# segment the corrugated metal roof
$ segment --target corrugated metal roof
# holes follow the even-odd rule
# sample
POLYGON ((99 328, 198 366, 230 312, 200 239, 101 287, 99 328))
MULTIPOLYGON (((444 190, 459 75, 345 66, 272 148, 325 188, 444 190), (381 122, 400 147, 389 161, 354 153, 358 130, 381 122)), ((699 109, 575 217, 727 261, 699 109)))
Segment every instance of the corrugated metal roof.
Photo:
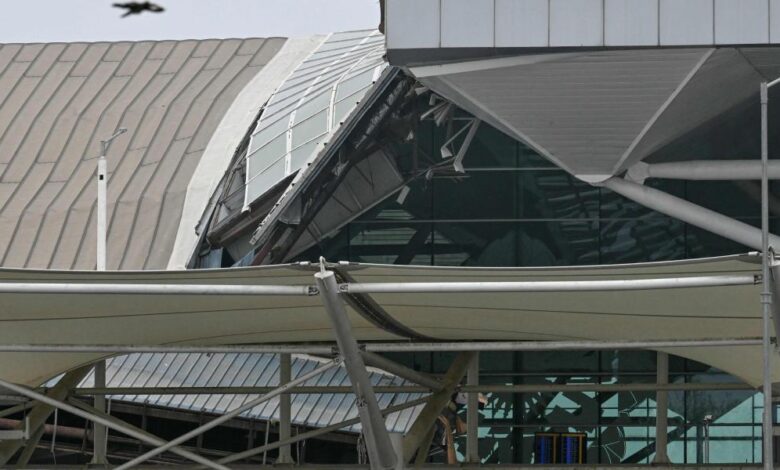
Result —
POLYGON ((108 152, 109 180, 109 269, 165 268, 172 250, 188 182, 217 125, 238 93, 279 50, 284 38, 145 42, 0 45, 0 262, 1 266, 70 269, 95 268, 95 192, 91 190, 101 141, 123 126, 130 132, 115 141, 108 152))
POLYGON ((280 85, 264 110, 253 133, 247 156, 247 174, 245 204, 248 205, 286 177, 303 167, 346 118, 368 91, 387 65, 383 57, 385 52, 383 35, 374 30, 333 33, 280 85))
MULTIPOLYGON (((108 387, 258 387, 279 385, 279 356, 275 354, 183 354, 146 353, 120 356, 107 360, 106 383, 108 387)), ((298 394, 292 396, 292 410, 291 417, 293 424, 310 427, 325 427, 357 416, 354 394, 298 394)), ((259 395, 233 395, 207 394, 203 395, 128 395, 110 396, 109 399, 206 413, 223 413, 240 406, 259 395)), ((346 386, 350 384, 346 371, 343 367, 336 367, 306 382, 305 386, 346 386)), ((419 405, 389 415, 386 420, 389 431, 406 432, 423 406, 419 405)), ((279 398, 274 398, 243 414, 247 418, 275 421, 279 419, 279 398)), ((313 370, 327 360, 305 355, 294 355, 292 362, 292 378, 297 377, 313 370)), ((380 407, 384 408, 420 398, 424 394, 414 393, 378 393, 377 397, 380 407)), ((370 369, 370 378, 373 385, 415 385, 410 382, 382 371, 370 369)), ((81 387, 93 387, 94 377, 91 372, 81 383, 81 387)), ((361 428, 357 425, 345 429, 354 432, 361 428)))

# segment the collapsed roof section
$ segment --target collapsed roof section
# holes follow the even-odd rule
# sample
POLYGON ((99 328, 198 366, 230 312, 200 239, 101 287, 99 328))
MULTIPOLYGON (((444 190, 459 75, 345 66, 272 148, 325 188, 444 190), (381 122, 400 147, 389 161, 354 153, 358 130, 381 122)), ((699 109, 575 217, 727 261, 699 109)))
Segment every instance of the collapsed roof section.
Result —
POLYGON ((358 31, 332 34, 283 82, 266 105, 252 135, 247 156, 245 207, 263 195, 270 189, 306 165, 315 153, 326 144, 332 134, 361 100, 385 68, 383 37, 376 31, 358 31))

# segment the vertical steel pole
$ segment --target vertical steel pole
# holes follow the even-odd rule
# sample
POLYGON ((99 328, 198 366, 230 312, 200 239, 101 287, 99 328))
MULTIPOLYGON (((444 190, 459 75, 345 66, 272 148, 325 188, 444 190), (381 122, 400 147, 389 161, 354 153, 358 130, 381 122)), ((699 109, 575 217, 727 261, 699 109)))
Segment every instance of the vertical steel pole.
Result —
MULTIPOLYGON (((106 249, 107 229, 107 165, 105 156, 106 144, 102 143, 103 153, 98 159, 97 176, 97 241, 96 266, 98 271, 105 271, 107 255, 106 249)), ((107 464, 107 430, 105 426, 93 421, 93 464, 102 465, 107 464)), ((94 387, 106 387, 105 379, 106 365, 105 361, 100 361, 94 364, 94 387)), ((96 395, 94 399, 94 407, 101 412, 106 412, 106 399, 104 395, 96 395)))
MULTIPOLYGON (((655 464, 670 464, 667 452, 668 420, 668 391, 658 390, 656 393, 656 429, 655 448, 656 452, 653 462, 655 464)), ((668 384, 668 354, 663 352, 657 352, 657 383, 663 385, 668 384)))
MULTIPOLYGON (((289 440, 291 436, 291 396, 288 392, 280 396, 280 406, 279 439, 281 441, 289 440)), ((291 379, 291 355, 287 353, 279 354, 280 370, 279 386, 289 383, 291 379)), ((294 461, 291 455, 291 445, 286 445, 279 448, 278 458, 276 462, 282 464, 293 464, 294 461)))
POLYGON ((334 273, 324 270, 314 275, 319 288, 321 299, 330 318, 334 334, 355 394, 359 414, 372 468, 388 469, 394 469, 398 459, 392 444, 385 424, 385 420, 378 405, 367 371, 356 340, 352 332, 352 327, 345 308, 340 296, 334 273))
MULTIPOLYGON (((480 463, 478 448, 479 401, 479 392, 468 392, 467 399, 467 446, 466 459, 468 463, 480 463)), ((469 366, 467 374, 467 384, 471 386, 475 386, 479 385, 479 353, 476 352, 469 366)))
POLYGON ((762 166, 761 189, 761 219, 762 227, 763 277, 761 299, 763 319, 763 396, 764 400, 763 425, 764 468, 768 470, 773 468, 773 429, 771 363, 770 323, 772 297, 769 282, 770 276, 769 239, 768 224, 769 220, 768 199, 768 86, 766 82, 762 82, 760 90, 761 112, 761 154, 762 166))

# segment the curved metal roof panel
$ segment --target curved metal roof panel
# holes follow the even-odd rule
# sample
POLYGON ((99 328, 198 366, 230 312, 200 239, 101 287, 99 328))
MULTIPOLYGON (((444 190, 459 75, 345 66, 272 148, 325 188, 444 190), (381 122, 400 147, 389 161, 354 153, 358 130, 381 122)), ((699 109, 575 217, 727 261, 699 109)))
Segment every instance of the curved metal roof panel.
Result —
POLYGON ((244 86, 273 58, 285 42, 284 38, 146 42, 0 45, 0 266, 67 269, 93 269, 95 265, 95 192, 92 187, 101 142, 122 126, 129 131, 113 143, 107 155, 109 171, 109 269, 141 269, 164 268, 169 262, 189 180, 222 117, 244 86))
MULTIPOLYGON (((272 387, 279 385, 279 358, 277 354, 196 354, 145 353, 120 356, 106 360, 106 386, 111 387, 272 387)), ((291 418, 293 424, 310 427, 326 427, 358 416, 354 394, 293 394, 291 418)), ((199 395, 109 395, 109 399, 200 412, 222 414, 258 397, 258 395, 203 394, 199 395)), ((349 378, 344 367, 338 367, 308 381, 303 386, 350 386, 349 378)), ((387 418, 388 429, 394 432, 405 432, 423 405, 419 405, 402 411, 390 414, 387 418)), ((279 399, 275 398, 241 414, 246 418, 279 421, 279 399)), ((318 367, 326 360, 306 355, 293 355, 291 374, 293 379, 318 367)), ((422 397, 421 393, 377 393, 377 400, 382 408, 400 404, 422 397)), ((373 385, 389 386, 416 385, 403 379, 376 369, 370 369, 370 379, 373 385)), ((80 387, 92 387, 94 382, 94 372, 90 373, 81 383, 80 387)), ((344 429, 356 432, 361 428, 359 424, 344 429)))

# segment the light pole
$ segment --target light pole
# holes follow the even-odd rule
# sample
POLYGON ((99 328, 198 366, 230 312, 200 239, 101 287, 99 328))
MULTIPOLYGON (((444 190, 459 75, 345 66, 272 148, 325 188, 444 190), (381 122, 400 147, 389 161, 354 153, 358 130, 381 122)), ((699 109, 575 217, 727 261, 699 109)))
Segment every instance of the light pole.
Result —
MULTIPOLYGON (((112 141, 128 130, 124 128, 120 128, 108 139, 101 141, 101 154, 98 159, 97 172, 97 245, 96 267, 98 271, 105 271, 107 255, 106 249, 107 229, 107 182, 108 176, 106 160, 106 154, 112 141)), ((93 444, 94 448, 92 464, 103 465, 108 463, 106 458, 107 448, 107 431, 105 425, 94 423, 93 444)), ((106 361, 100 361, 94 364, 94 387, 105 387, 106 361)), ((106 412, 106 396, 95 396, 94 401, 94 407, 102 412, 106 412)))
POLYGON ((780 82, 780 78, 770 82, 762 82, 760 86, 761 118, 761 159, 762 163, 761 184, 761 213, 763 261, 762 266, 762 288, 761 297, 763 324, 763 423, 763 451, 764 469, 769 470, 774 468, 773 457, 773 415, 771 361, 772 350, 770 329, 771 317, 772 296, 770 288, 770 279, 771 247, 769 247, 769 226, 768 153, 768 89, 780 82))
POLYGON ((106 140, 101 141, 101 154, 98 159, 97 176, 97 271, 104 271, 106 268, 106 261, 107 255, 106 251, 107 211, 107 205, 106 201, 107 193, 107 165, 105 156, 112 141, 127 131, 125 128, 121 128, 106 140))

